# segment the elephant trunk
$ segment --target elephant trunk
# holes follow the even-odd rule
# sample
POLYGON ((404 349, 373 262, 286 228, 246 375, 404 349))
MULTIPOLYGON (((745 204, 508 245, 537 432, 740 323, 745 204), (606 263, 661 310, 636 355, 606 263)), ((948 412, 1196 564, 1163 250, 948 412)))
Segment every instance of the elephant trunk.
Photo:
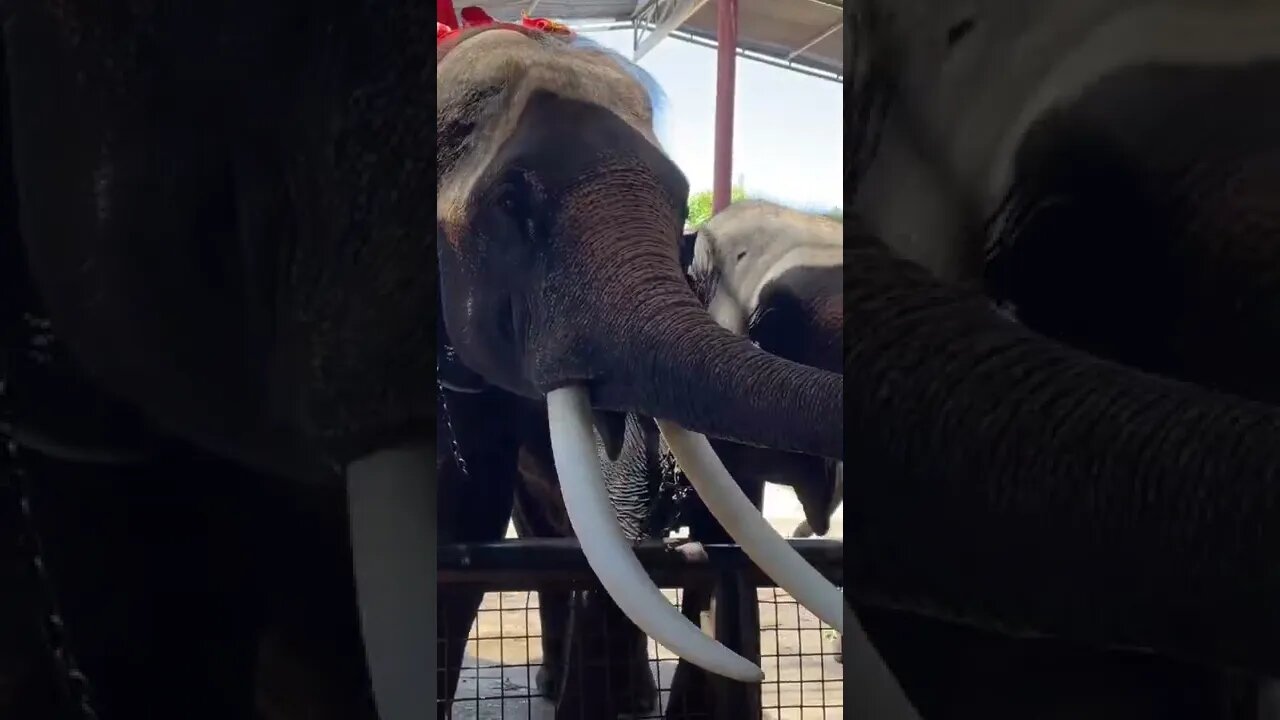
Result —
POLYGON ((1280 669, 1280 471, 1280 409, 1147 374, 1058 345, 1000 317, 985 298, 943 286, 918 267, 893 257, 877 240, 853 233, 846 236, 847 375, 854 380, 848 403, 847 452, 859 481, 846 487, 853 592, 863 600, 1023 632, 1063 635, 1100 644, 1144 647, 1190 658, 1275 672, 1280 669))
POLYGON ((798 364, 760 350, 748 339, 730 333, 716 324, 692 291, 678 263, 678 244, 683 218, 678 208, 632 180, 603 181, 566 199, 562 232, 575 236, 582 265, 576 274, 590 299, 611 307, 590 320, 603 326, 590 334, 603 340, 596 350, 602 362, 592 371, 590 387, 593 406, 603 409, 634 412, 675 422, 690 430, 736 442, 838 459, 843 458, 843 380, 838 374, 798 364))
POLYGON ((644 164, 630 164, 627 172, 610 172, 565 195, 554 236, 573 250, 547 262, 545 290, 535 311, 548 313, 535 321, 533 381, 546 392, 552 446, 568 514, 593 570, 622 610, 647 632, 682 657, 722 675, 750 681, 760 678, 758 669, 718 646, 698 647, 690 643, 688 620, 664 611, 660 594, 645 589, 645 574, 628 551, 614 517, 601 524, 601 516, 614 514, 592 465, 596 457, 590 424, 582 422, 589 409, 636 412, 654 418, 674 457, 709 510, 764 572, 824 621, 843 630, 843 595, 778 536, 743 494, 699 431, 739 441, 835 458, 842 457, 842 380, 838 374, 793 363, 763 352, 717 325, 698 301, 676 261, 683 214, 659 184, 644 176, 644 164), (558 381, 537 362, 556 346, 570 348, 579 365, 558 381))

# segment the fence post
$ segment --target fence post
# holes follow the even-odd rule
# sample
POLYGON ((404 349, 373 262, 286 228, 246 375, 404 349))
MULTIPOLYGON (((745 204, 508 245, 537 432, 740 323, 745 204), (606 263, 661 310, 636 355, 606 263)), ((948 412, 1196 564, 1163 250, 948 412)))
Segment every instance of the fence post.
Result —
MULTIPOLYGON (((739 571, 727 571, 722 573, 716 587, 711 606, 712 622, 716 639, 730 649, 759 665, 761 659, 759 609, 756 590, 753 583, 748 582, 745 574, 739 571)), ((714 706, 713 717, 717 720, 757 720, 762 717, 761 685, 754 683, 743 683, 716 675, 711 675, 711 690, 714 706)))

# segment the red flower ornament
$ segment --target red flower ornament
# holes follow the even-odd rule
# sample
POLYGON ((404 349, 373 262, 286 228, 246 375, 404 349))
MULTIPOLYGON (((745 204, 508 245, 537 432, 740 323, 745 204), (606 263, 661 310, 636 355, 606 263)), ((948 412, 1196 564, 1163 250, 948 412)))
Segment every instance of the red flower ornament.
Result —
POLYGON ((522 12, 521 25, 527 28, 556 35, 573 35, 572 31, 568 26, 553 20, 545 18, 532 18, 526 13, 522 12))
POLYGON ((466 6, 458 14, 460 19, 458 28, 451 27, 443 22, 437 21, 437 46, 463 29, 491 25, 498 25, 526 31, 533 31, 562 36, 570 36, 574 33, 567 25, 547 18, 533 18, 523 13, 520 23, 500 23, 496 21, 486 12, 478 6, 466 6))

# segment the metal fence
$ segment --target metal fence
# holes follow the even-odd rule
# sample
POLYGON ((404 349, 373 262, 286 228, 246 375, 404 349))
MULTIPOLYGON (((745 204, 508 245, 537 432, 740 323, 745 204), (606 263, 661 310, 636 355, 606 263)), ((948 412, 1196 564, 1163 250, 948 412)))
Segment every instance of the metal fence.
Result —
MULTIPOLYGON (((611 695, 638 696, 609 686, 609 672, 593 673, 593 662, 581 662, 573 667, 590 677, 563 686, 585 688, 592 700, 564 691, 559 707, 539 692, 537 679, 543 651, 538 589, 565 592, 598 589, 598 585, 574 540, 510 540, 497 543, 443 547, 440 557, 440 590, 467 587, 487 593, 470 633, 452 710, 452 720, 559 720, 568 718, 602 720, 601 704, 630 718, 664 720, 825 720, 843 717, 843 671, 837 634, 759 572, 736 545, 686 545, 678 550, 659 540, 637 546, 637 555, 657 584, 678 608, 686 592, 716 593, 717 604, 735 604, 725 593, 737 589, 741 597, 754 599, 754 612, 737 612, 732 620, 699 618, 729 647, 759 662, 767 677, 757 688, 683 669, 678 675, 676 656, 645 637, 652 684, 636 683, 632 686, 654 690, 648 702, 629 701, 611 695), (673 695, 673 683, 684 688, 673 695), (691 676, 703 685, 692 686, 691 676)), ((820 572, 839 585, 842 581, 842 541, 826 539, 789 540, 820 572)), ((607 624, 586 629, 590 635, 608 636, 607 624)), ((611 647, 607 640, 585 646, 599 649, 611 647)))

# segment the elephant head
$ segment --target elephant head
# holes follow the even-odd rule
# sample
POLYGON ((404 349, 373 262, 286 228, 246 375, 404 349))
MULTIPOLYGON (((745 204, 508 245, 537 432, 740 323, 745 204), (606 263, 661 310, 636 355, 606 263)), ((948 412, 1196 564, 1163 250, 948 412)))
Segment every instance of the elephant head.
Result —
MULTIPOLYGON (((1200 0, 863 0, 854 4, 846 48, 852 85, 847 116, 854 154, 847 188, 868 229, 894 250, 944 279, 983 292, 964 297, 990 325, 954 334, 957 288, 915 286, 919 295, 882 285, 883 296, 862 295, 870 269, 850 265, 850 407, 867 407, 876 394, 918 393, 917 417, 928 418, 893 443, 894 472, 942 478, 945 488, 965 486, 964 474, 975 482, 961 491, 976 512, 957 524, 958 496, 935 485, 931 493, 902 493, 910 484, 863 495, 863 483, 851 483, 848 528, 857 562, 886 569, 879 557, 916 558, 921 547, 939 548, 917 571, 932 573, 931 589, 915 598, 937 609, 938 570, 982 556, 994 558, 981 584, 1004 610, 980 612, 1006 628, 1027 605, 1012 598, 1093 592, 1110 619, 1088 637, 1106 644, 1156 646, 1181 660, 1189 657, 1258 670, 1274 661, 1254 645, 1275 621, 1256 602, 1271 572, 1250 553, 1263 546, 1214 541, 1182 554, 1187 535, 1213 533, 1208 516, 1233 517, 1265 534, 1274 526, 1274 506, 1263 488, 1245 477, 1274 477, 1274 458, 1242 449, 1253 442, 1274 443, 1275 426, 1268 407, 1242 402, 1245 413, 1260 415, 1240 437, 1213 424, 1235 410, 1208 411, 1245 398, 1276 404, 1280 391, 1280 191, 1274 94, 1267 91, 1280 67, 1280 14, 1267 2, 1205 2, 1200 0), (862 312, 891 296, 921 324, 883 345, 869 339, 883 329, 883 316, 862 312), (905 534, 875 552, 863 542, 879 532, 863 524, 871 516, 890 517, 905 534), (1111 477, 1106 469, 1144 443, 1168 457, 1139 460, 1132 478, 1111 477), (1153 597, 1178 598, 1136 620, 1141 639, 1111 630, 1153 597), (1046 336, 1091 354, 1048 369, 1046 336), (1232 580, 1221 584, 1204 571, 1204 557, 1255 548, 1215 567, 1232 580), (1100 406, 1117 410, 1088 434, 1071 436, 1100 406), (1185 402, 1182 416, 1159 422, 1143 409, 1185 402), (934 439, 973 456, 945 469, 933 462, 947 454, 934 439), (897 363, 897 373, 870 380, 861 361, 897 363), (998 348, 1029 327, 1021 360, 998 348), (1260 514, 1246 520, 1218 509, 1239 500, 1260 514), (1070 589, 1045 581, 1044 567, 1078 580, 1070 589), (1199 385, 1166 384, 1134 369, 1185 379, 1199 385), (1095 552, 1107 559, 1092 565, 1072 558, 1095 552), (1234 393, 1238 399, 1202 394, 1205 386, 1234 393), (1207 439, 1222 431, 1229 457, 1207 439), (1009 528, 1008 545, 995 538, 993 526, 1009 528), (997 320, 990 303, 1024 327, 997 320), (1220 644, 1199 642, 1196 633, 1223 638, 1220 644), (1074 490, 1049 488, 1071 476, 1074 490), (1182 508, 1198 508, 1203 515, 1184 517, 1182 508), (1124 365, 1094 365, 1100 356, 1124 365), (1259 469, 1239 475, 1237 463, 1259 469)), ((1081 638, 1058 622, 1037 625, 1037 632, 1081 638)), ((862 431, 848 427, 851 453, 862 431)), ((952 589, 980 576, 964 571, 952 589)), ((883 430, 884 415, 864 417, 883 430)), ((872 469, 855 461, 858 479, 872 469)))
POLYGON ((683 428, 722 438, 836 459, 841 457, 842 380, 837 373, 796 363, 766 352, 716 324, 690 288, 679 262, 688 183, 654 138, 651 97, 626 62, 603 50, 556 36, 500 25, 459 32, 441 43, 437 52, 437 221, 442 323, 461 362, 493 385, 520 396, 546 402, 556 468, 570 519, 591 565, 620 608, 644 630, 678 654, 719 673, 744 680, 759 679, 759 669, 710 642, 662 598, 626 546, 598 466, 591 414, 632 412, 657 419, 681 463, 717 516, 731 516, 730 531, 766 571, 834 626, 844 622, 840 593, 801 560, 768 526, 729 477, 704 438, 683 428))
POLYGON ((1276 403, 1280 397, 1280 246, 1280 103, 1269 89, 1280 76, 1280 9, 1268 2, 1193 0, 966 1, 866 0, 855 4, 860 92, 854 95, 854 133, 866 150, 855 201, 870 228, 904 256, 920 262, 943 278, 979 282, 1030 327, 1112 359, 1276 403))
POLYGON ((652 110, 644 87, 610 53, 567 45, 559 38, 483 29, 462 35, 438 64, 438 221, 443 322, 462 361, 493 384, 534 399, 565 385, 587 384, 593 407, 673 419, 695 430, 750 443, 838 458, 842 448, 838 429, 828 421, 840 415, 840 378, 785 362, 716 327, 687 288, 677 257, 688 187, 679 169, 662 151, 652 132, 652 110))

